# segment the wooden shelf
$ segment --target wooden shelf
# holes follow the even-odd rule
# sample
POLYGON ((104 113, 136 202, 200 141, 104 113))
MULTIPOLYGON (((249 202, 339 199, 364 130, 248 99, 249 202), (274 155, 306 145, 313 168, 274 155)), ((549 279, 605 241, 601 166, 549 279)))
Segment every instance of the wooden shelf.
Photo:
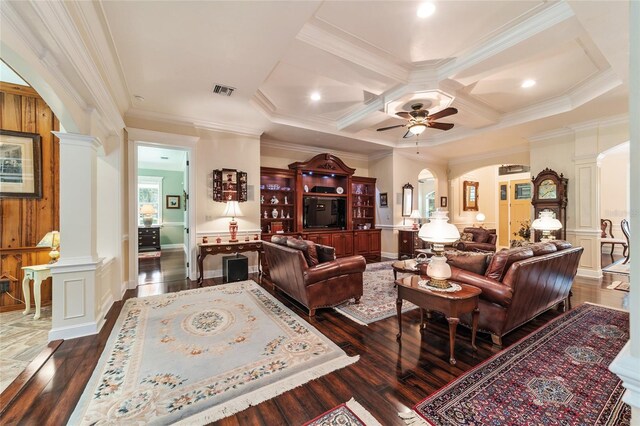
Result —
POLYGON ((305 191, 304 196, 311 196, 324 197, 328 197, 335 198, 333 197, 346 198, 347 194, 327 193, 318 193, 310 192, 306 192, 305 191))
POLYGON ((275 204, 267 203, 263 203, 262 202, 261 207, 273 207, 277 206, 284 207, 292 207, 295 205, 291 203, 286 204, 282 203, 275 204))
POLYGON ((295 220, 292 218, 264 218, 264 217, 260 220, 265 221, 288 221, 295 220))

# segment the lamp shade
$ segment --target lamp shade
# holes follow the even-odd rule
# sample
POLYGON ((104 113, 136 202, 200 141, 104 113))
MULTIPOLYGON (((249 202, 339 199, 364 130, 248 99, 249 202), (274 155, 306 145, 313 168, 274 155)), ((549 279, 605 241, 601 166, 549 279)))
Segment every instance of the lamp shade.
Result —
POLYGON ((531 228, 538 230, 545 231, 553 231, 558 230, 562 228, 562 223, 557 219, 553 217, 553 211, 541 211, 538 219, 535 219, 531 225, 531 228))
POLYGON ((426 130, 427 126, 423 124, 418 123, 411 126, 410 126, 408 130, 413 134, 416 135, 418 135, 422 133, 426 130))
POLYGON ((146 215, 152 215, 156 213, 156 212, 155 208, 151 205, 150 204, 146 204, 142 206, 141 205, 140 212, 141 214, 146 215))
POLYGON ((228 217, 239 217, 243 216, 243 215, 239 207, 239 205, 238 201, 227 201, 225 209, 223 213, 223 216, 228 217))
POLYGON ((59 246, 60 244, 60 235, 59 231, 52 231, 47 233, 37 245, 37 247, 50 247, 54 248, 59 246))
POLYGON ((413 219, 420 219, 421 217, 419 210, 414 209, 409 217, 413 219))
POLYGON ((460 234, 457 228, 452 224, 448 223, 448 219, 447 212, 443 210, 436 210, 430 218, 428 223, 424 224, 420 229, 418 235, 422 240, 433 243, 445 244, 454 242, 460 238, 460 234))
POLYGON ((479 222, 484 222, 486 218, 485 214, 484 214, 480 212, 476 215, 476 220, 479 222))

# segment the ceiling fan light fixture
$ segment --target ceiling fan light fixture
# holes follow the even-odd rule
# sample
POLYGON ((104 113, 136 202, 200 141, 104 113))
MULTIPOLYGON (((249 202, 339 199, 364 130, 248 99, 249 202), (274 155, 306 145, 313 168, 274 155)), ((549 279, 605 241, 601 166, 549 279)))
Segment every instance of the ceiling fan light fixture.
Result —
POLYGON ((426 125, 420 123, 410 126, 408 129, 411 133, 415 135, 419 135, 425 131, 427 127, 426 125))
POLYGON ((317 101, 321 100, 321 96, 319 92, 312 92, 310 95, 310 99, 313 101, 317 101))
POLYGON ((417 11, 417 16, 420 18, 426 18, 434 14, 436 8, 434 3, 430 2, 424 2, 419 5, 417 11))
POLYGON ((536 81, 532 79, 526 79, 522 82, 521 87, 524 88, 529 88, 534 86, 535 84, 536 86, 536 81))

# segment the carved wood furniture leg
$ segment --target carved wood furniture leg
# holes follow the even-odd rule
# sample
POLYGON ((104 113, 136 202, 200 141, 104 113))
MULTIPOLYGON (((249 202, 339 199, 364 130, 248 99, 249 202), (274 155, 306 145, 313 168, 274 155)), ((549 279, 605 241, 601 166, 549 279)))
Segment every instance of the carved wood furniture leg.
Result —
POLYGON ((43 280, 41 276, 37 276, 35 280, 34 281, 34 291, 35 307, 35 311, 34 320, 38 320, 41 316, 41 285, 43 280))
POLYGON ((315 316, 316 310, 315 308, 309 308, 309 317, 311 317, 315 316))
POLYGON ((455 346, 455 342, 457 327, 459 320, 458 318, 446 318, 449 323, 450 350, 450 361, 449 359, 450 364, 455 365, 456 363, 454 352, 455 346))
POLYGON ((355 300, 355 304, 359 304, 361 299, 361 297, 356 297, 355 300))
POLYGON ((475 308, 472 314, 472 337, 471 341, 473 350, 477 352, 476 339, 477 331, 479 316, 479 308, 475 308))
POLYGON ((25 274, 23 279, 22 284, 23 295, 25 303, 25 310, 23 311, 23 315, 25 315, 29 314, 30 310, 30 294, 29 283, 31 279, 31 273, 25 270, 25 274))
POLYGON ((398 342, 401 338, 402 334, 402 300, 399 295, 396 301, 397 314, 399 331, 397 335, 397 338, 398 342))
POLYGON ((201 254, 198 254, 197 258, 198 268, 198 279, 197 283, 201 285, 202 285, 203 279, 203 259, 201 254))

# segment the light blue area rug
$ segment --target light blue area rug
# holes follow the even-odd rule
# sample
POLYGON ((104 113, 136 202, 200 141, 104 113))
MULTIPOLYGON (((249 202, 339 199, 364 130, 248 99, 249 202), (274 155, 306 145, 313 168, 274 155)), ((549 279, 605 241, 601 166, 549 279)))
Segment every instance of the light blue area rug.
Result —
MULTIPOLYGON (((377 263, 367 264, 366 270, 363 273, 363 295, 359 304, 349 302, 341 305, 335 308, 337 312, 362 325, 367 325, 380 320, 396 315, 396 311, 397 290, 394 286, 394 278, 392 265, 395 261, 386 261, 377 263)), ((418 307, 410 302, 404 301, 402 311, 403 313, 418 307)), ((405 273, 398 273, 398 278, 404 277, 410 275, 405 273)))
POLYGON ((350 357, 317 330, 284 306, 253 281, 235 283, 186 291, 171 294, 131 299, 126 302, 97 365, 68 424, 204 424, 226 417, 356 361, 359 357, 350 357))

